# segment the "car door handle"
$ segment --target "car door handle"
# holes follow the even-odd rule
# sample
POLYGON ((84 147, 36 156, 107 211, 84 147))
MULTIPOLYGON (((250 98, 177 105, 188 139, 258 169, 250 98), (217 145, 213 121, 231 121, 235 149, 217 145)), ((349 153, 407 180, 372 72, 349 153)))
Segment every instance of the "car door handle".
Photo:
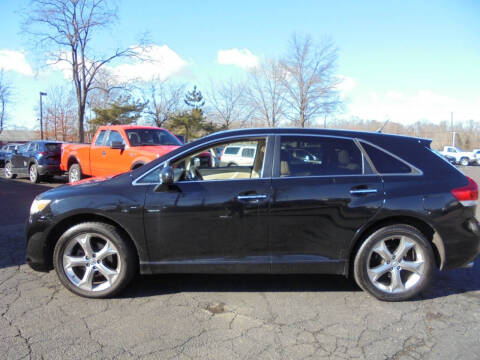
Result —
POLYGON ((102 151, 102 156, 106 156, 106 151, 102 151))
POLYGON ((237 198, 239 200, 257 200, 266 199, 268 196, 265 194, 261 194, 257 195, 238 195, 237 198))
POLYGON ((350 194, 355 195, 360 195, 376 193, 379 191, 376 189, 352 189, 351 191, 350 189, 350 194))

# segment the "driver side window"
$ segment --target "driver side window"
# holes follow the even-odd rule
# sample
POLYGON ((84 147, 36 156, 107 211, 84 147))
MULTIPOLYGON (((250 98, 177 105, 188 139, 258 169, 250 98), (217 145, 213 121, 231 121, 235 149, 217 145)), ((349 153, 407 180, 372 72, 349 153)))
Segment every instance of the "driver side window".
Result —
POLYGON ((262 171, 264 162, 266 146, 266 141, 263 137, 262 139, 239 141, 219 144, 209 147, 188 155, 172 164, 175 175, 175 181, 200 181, 229 180, 258 178, 262 176, 262 171))
MULTIPOLYGON (((170 164, 174 171, 174 182, 202 181, 233 180, 261 178, 262 174, 266 150, 266 138, 258 139, 246 139, 242 141, 235 141, 224 143, 218 143, 189 154, 175 161, 170 164)), ((138 183, 143 183, 150 184, 159 182, 159 175, 162 169, 161 167, 142 178, 138 183)))

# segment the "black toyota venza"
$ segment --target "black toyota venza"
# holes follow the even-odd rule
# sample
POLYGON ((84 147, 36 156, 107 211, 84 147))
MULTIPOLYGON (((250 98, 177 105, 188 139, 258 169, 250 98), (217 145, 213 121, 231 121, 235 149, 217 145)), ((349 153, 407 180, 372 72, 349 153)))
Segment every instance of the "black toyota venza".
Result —
POLYGON ((184 146, 136 170, 107 179, 90 179, 48 191, 38 196, 33 202, 26 230, 28 263, 35 271, 55 269, 62 283, 77 295, 95 298, 111 296, 124 288, 139 270, 141 274, 164 273, 319 273, 352 275, 361 288, 382 300, 397 301, 413 297, 426 287, 436 268, 443 269, 469 266, 480 251, 480 235, 475 213, 478 191, 477 184, 431 150, 429 140, 376 133, 309 129, 249 129, 216 133, 184 146), (210 151, 211 163, 200 162, 198 155, 210 151))

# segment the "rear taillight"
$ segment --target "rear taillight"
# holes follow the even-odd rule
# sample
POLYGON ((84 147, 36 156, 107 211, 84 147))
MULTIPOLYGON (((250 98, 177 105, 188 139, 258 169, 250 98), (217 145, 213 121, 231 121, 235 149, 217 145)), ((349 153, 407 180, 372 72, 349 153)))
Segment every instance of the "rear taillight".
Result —
POLYGON ((45 155, 48 153, 43 151, 38 153, 40 154, 38 155, 45 155))
POLYGON ((467 206, 474 206, 477 204, 478 196, 478 186, 476 182, 471 178, 467 177, 468 181, 468 185, 463 187, 458 188, 451 190, 452 193, 455 197, 462 205, 467 206))

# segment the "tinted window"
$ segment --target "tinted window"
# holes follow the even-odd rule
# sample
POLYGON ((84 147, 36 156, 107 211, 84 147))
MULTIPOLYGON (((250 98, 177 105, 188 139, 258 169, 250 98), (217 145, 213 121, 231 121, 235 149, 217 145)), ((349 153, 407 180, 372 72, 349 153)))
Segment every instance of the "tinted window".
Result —
POLYGON ((246 148, 242 150, 242 156, 245 157, 253 158, 254 157, 255 149, 247 148, 246 148))
POLYGON ((232 155, 236 155, 238 153, 240 148, 238 147, 227 147, 224 152, 224 154, 232 155))
POLYGON ((375 147, 368 144, 362 142, 362 145, 379 173, 387 174, 402 173, 411 173, 412 171, 411 167, 401 161, 381 150, 375 147))
POLYGON ((100 146, 104 143, 103 142, 105 135, 106 131, 104 130, 103 129, 97 137, 94 145, 99 146, 100 146))
POLYGON ((345 175, 358 174, 362 174, 362 155, 360 151, 353 141, 348 139, 320 137, 288 136, 290 137, 282 137, 281 143, 280 160, 280 176, 284 177, 297 176, 345 175))
POLYGON ((110 131, 110 133, 107 141, 106 146, 111 146, 113 142, 119 142, 124 143, 124 142, 123 138, 119 132, 115 131, 110 131))
POLYGON ((46 151, 51 152, 60 152, 61 150, 61 144, 59 143, 46 143, 45 145, 46 151))
POLYGON ((160 129, 131 129, 126 131, 130 146, 149 146, 166 145, 170 145, 181 146, 182 144, 175 136, 167 131, 160 129))

